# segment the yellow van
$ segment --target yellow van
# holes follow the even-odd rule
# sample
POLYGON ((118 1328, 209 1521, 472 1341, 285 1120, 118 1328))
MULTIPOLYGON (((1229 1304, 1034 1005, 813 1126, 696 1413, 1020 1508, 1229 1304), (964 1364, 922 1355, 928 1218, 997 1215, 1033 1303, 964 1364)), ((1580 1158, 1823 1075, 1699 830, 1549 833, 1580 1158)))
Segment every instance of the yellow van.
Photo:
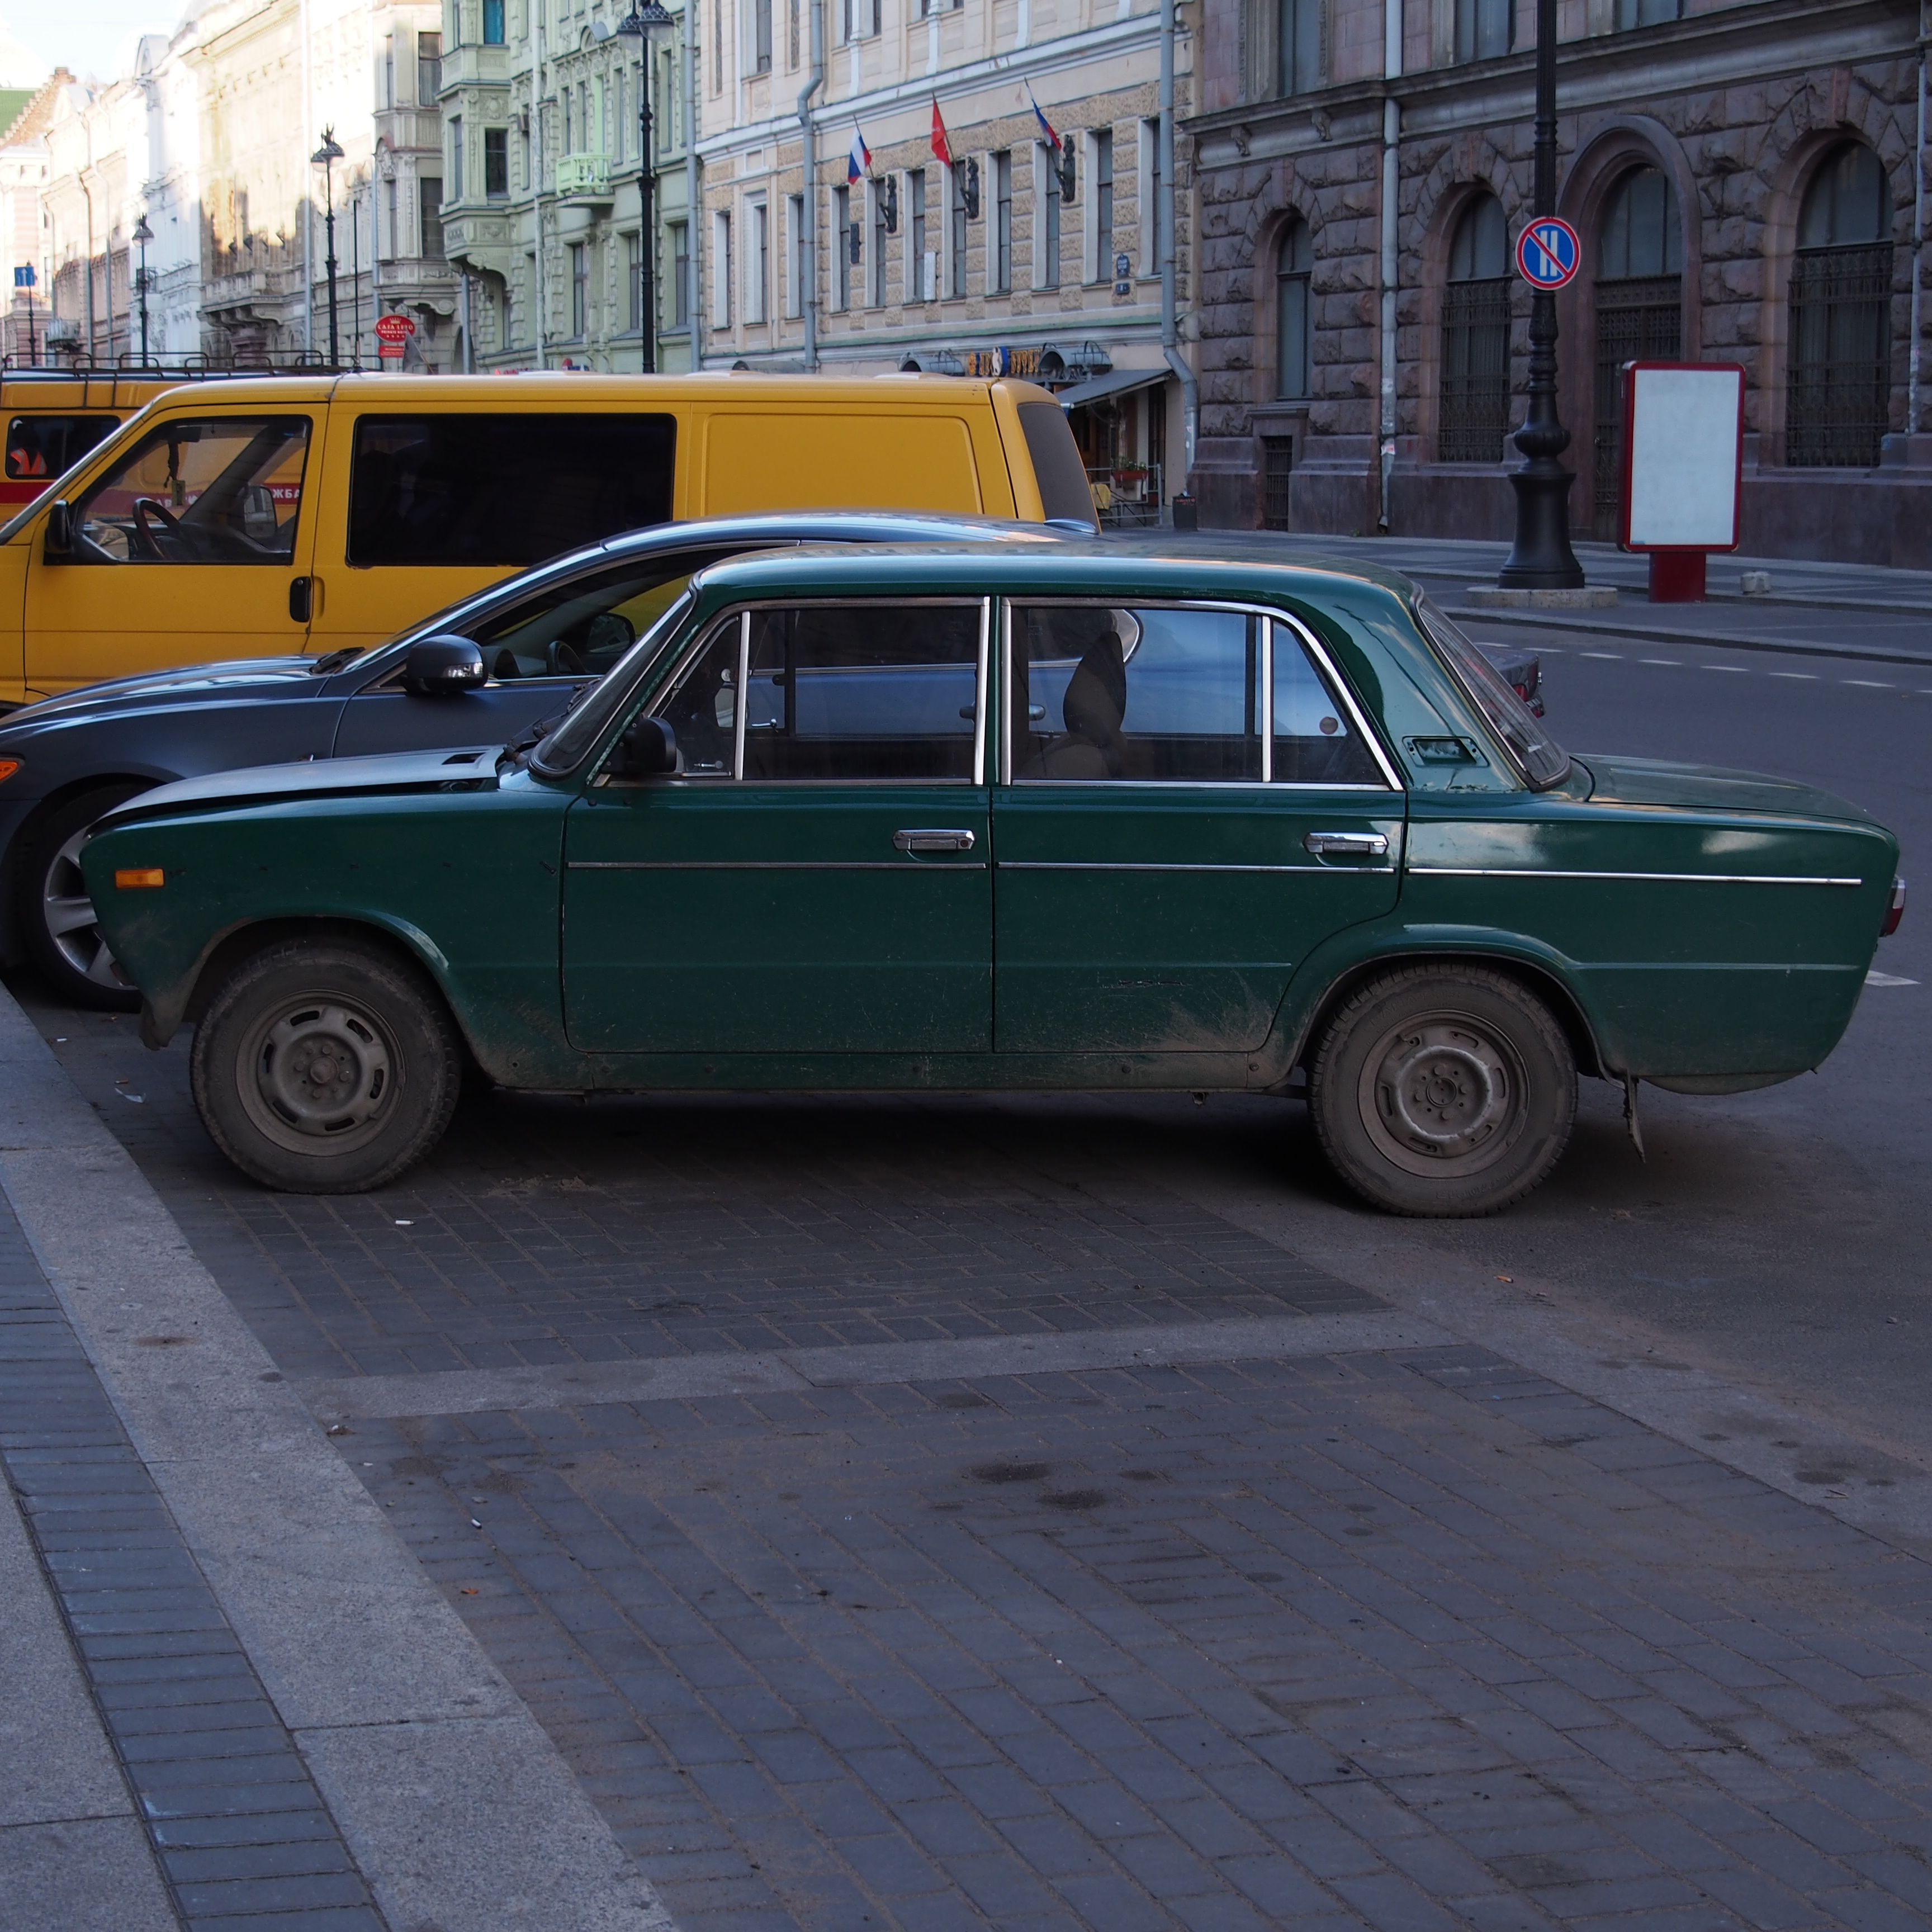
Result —
POLYGON ((1064 414, 1048 392, 1022 382, 909 375, 856 380, 731 374, 631 378, 562 372, 505 377, 296 376, 212 382, 169 393, 95 448, 44 499, 0 527, 0 700, 22 700, 122 674, 209 660, 361 647, 544 556, 628 529, 706 514, 798 508, 904 508, 1093 524, 1092 500, 1064 414))

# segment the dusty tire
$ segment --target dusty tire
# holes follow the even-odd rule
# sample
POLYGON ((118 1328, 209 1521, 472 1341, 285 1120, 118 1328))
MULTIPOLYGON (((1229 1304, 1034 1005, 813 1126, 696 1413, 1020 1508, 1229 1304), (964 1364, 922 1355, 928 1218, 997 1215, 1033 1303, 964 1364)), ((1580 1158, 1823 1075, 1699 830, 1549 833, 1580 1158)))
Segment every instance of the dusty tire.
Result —
POLYGON ((1543 1002, 1508 976, 1478 967, 1412 966, 1383 973, 1357 991, 1330 1018, 1310 1072, 1310 1108, 1324 1153, 1340 1178, 1371 1204, 1396 1214, 1419 1216, 1470 1216, 1495 1214, 1526 1196, 1552 1172, 1569 1139, 1575 1112, 1576 1070, 1568 1039, 1543 1002))
POLYGON ((274 945, 242 963, 216 993, 195 1034, 190 1064, 193 1095, 205 1126, 218 1147, 242 1171, 273 1189, 300 1193, 354 1193, 385 1185, 423 1157, 445 1132, 458 1097, 463 1062, 455 1031, 433 986, 406 962, 348 943, 294 941, 274 945))
POLYGON ((21 853, 18 903, 21 932, 29 955, 58 998, 69 1005, 97 1010, 137 1011, 141 996, 119 970, 100 933, 77 860, 88 828, 110 808, 151 788, 131 782, 97 789, 68 801, 36 826, 21 853))

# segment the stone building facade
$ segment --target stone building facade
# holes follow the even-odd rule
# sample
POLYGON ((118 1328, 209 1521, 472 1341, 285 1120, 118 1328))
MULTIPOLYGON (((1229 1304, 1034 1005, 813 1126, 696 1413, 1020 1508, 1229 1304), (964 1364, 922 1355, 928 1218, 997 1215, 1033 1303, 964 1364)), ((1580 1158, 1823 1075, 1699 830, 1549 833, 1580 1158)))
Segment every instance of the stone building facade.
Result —
MULTIPOLYGON (((1742 548, 1751 552, 1932 566, 1932 440, 1922 434, 1922 41, 1918 0, 1560 0, 1558 208, 1580 230, 1584 267, 1559 298, 1561 408, 1572 440, 1572 528, 1607 537, 1615 528, 1623 359, 1736 362, 1747 373, 1742 548)), ((1204 0, 1203 112, 1193 121, 1202 227, 1202 440, 1196 476, 1204 520, 1231 526, 1502 538, 1514 527, 1508 430, 1522 420, 1528 299, 1508 251, 1531 209, 1534 0, 1204 0)))
POLYGON ((676 31, 644 38, 616 32, 629 0, 444 0, 445 245, 464 282, 472 367, 502 370, 564 368, 635 372, 644 360, 640 89, 648 86, 651 116, 652 364, 662 372, 693 367, 687 162, 690 111, 683 29, 695 0, 673 0, 676 31))
MULTIPOLYGON (((1165 351, 1160 208, 1172 208, 1176 314, 1188 301, 1192 232, 1184 172, 1172 196, 1164 192, 1160 133, 1162 0, 708 0, 703 51, 704 358, 713 366, 1024 375, 1060 389, 1104 509, 1119 521, 1154 521, 1185 472, 1190 391, 1165 351), (808 177, 800 98, 814 80, 808 106, 815 155, 808 177), (946 162, 935 142, 934 114, 943 125, 946 162)), ((1176 98, 1186 112, 1192 87, 1193 35, 1181 32, 1172 51, 1176 98)))

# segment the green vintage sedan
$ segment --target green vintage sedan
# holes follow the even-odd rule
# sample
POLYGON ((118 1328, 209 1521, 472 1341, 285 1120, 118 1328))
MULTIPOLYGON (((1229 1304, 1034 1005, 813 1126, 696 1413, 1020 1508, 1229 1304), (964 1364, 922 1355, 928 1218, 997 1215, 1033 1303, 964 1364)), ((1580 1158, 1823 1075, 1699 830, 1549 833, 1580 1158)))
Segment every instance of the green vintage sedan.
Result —
MULTIPOLYGON (((338 1192, 384 1184, 436 1144, 469 1065, 506 1088, 574 1091, 856 1088, 1305 1090, 1328 1159, 1369 1202, 1406 1214, 1483 1214, 1516 1201, 1551 1171, 1570 1132, 1578 1074, 1709 1094, 1768 1084, 1818 1065, 1844 1034, 1880 936, 1903 908, 1894 837, 1852 805, 1774 778, 1562 751, 1478 650, 1400 577, 1360 567, 1276 564, 1210 546, 1090 544, 792 550, 708 569, 588 695, 531 744, 241 770, 148 792, 104 819, 82 862, 107 940, 141 988, 151 1046, 194 1020, 193 1091, 210 1135, 242 1169, 276 1188, 338 1192)), ((457 638, 424 647, 454 706, 481 664, 457 638)))

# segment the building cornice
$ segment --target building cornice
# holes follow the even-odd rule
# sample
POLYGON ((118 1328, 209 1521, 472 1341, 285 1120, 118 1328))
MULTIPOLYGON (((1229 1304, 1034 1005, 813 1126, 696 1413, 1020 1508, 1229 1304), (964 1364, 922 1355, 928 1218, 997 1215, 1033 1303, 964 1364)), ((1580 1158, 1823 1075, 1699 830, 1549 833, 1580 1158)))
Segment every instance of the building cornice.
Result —
MULTIPOLYGON (((1558 105, 1562 115, 1594 111, 1670 94, 1918 56, 1919 10, 1912 0, 1815 0, 1797 10, 1786 0, 1757 0, 1655 26, 1563 41, 1558 50, 1558 105)), ((1426 136, 1474 126, 1528 126, 1534 106, 1534 50, 1528 49, 1496 59, 1433 67, 1386 80, 1378 76, 1298 95, 1255 101, 1186 119, 1204 168, 1379 140, 1384 101, 1399 103, 1405 136, 1426 136)))
MULTIPOLYGON (((815 124, 821 128, 849 118, 880 116, 937 98, 943 104, 949 98, 1016 76, 1034 78, 1077 67, 1093 58, 1124 52, 1142 46, 1157 51, 1160 36, 1158 14, 1139 16, 932 74, 920 74, 893 86, 823 101, 814 110, 815 124)), ((754 123, 740 124, 710 136, 700 136, 697 152, 707 161, 740 148, 759 147, 799 134, 796 113, 788 111, 754 123)))

